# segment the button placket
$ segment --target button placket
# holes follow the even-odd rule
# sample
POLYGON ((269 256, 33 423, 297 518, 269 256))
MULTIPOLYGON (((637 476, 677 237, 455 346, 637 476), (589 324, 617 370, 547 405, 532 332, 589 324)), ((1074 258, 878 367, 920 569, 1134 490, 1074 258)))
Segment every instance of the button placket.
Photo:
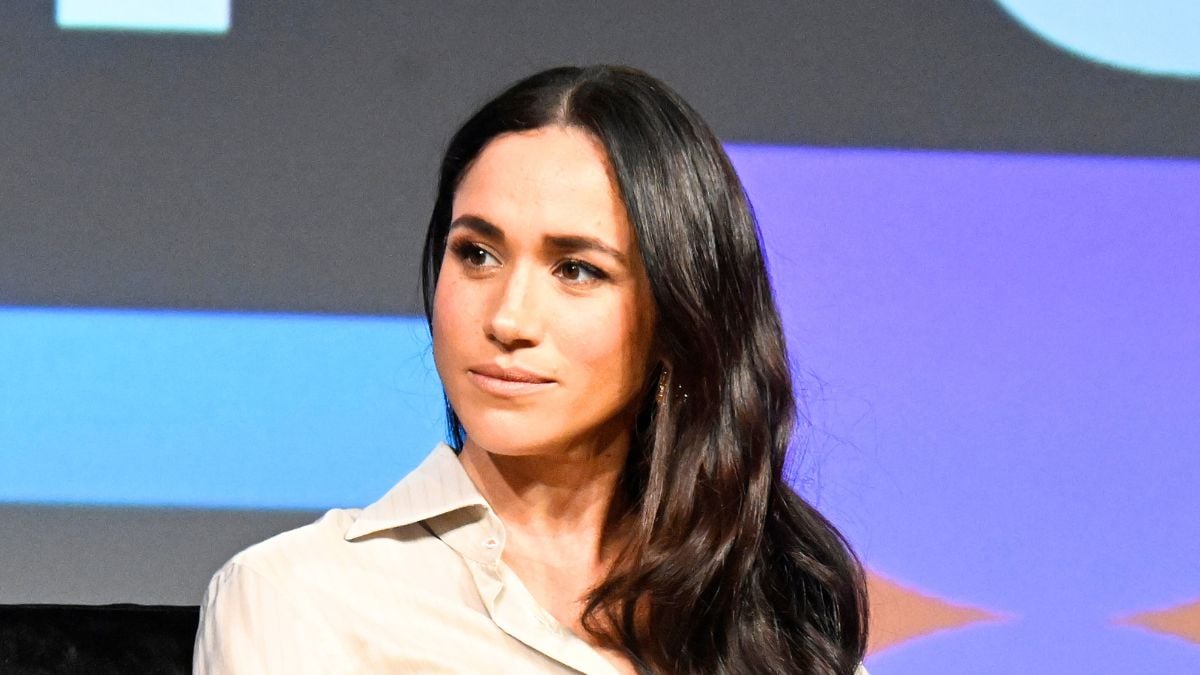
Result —
POLYGON ((489 565, 494 567, 499 564, 505 538, 505 533, 503 523, 494 512, 489 509, 485 517, 486 529, 486 535, 480 542, 482 557, 489 565))

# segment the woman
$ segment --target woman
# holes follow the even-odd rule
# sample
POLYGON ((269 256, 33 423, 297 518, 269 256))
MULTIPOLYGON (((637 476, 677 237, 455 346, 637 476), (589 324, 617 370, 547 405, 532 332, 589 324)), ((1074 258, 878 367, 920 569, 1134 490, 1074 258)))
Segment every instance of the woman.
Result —
POLYGON ((693 110, 664 84, 630 68, 554 68, 518 83, 479 110, 454 136, 446 153, 425 246, 422 279, 436 365, 446 393, 452 448, 442 445, 380 501, 361 511, 334 510, 315 523, 240 553, 214 577, 206 599, 196 654, 197 672, 503 672, 852 673, 863 658, 867 607, 860 566, 837 531, 783 482, 782 469, 795 414, 787 355, 754 221, 741 185, 715 136, 693 110))

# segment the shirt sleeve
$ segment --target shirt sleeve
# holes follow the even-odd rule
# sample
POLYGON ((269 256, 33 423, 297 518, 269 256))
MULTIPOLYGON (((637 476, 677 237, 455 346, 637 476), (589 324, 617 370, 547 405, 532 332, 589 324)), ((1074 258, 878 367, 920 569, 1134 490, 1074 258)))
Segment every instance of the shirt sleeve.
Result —
POLYGON ((263 575, 237 562, 230 562, 214 575, 205 593, 193 657, 193 670, 196 675, 283 674, 333 673, 342 671, 351 660, 341 653, 344 648, 334 640, 323 618, 263 575))

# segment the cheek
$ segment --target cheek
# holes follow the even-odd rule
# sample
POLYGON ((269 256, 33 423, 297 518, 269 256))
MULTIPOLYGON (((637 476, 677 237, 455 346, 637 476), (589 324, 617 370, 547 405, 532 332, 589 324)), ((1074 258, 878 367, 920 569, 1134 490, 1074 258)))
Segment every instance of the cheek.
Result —
POLYGON ((432 342, 435 361, 440 372, 444 364, 455 359, 456 347, 462 345, 468 326, 467 318, 473 309, 465 305, 465 297, 459 292, 457 281, 449 274, 443 274, 438 280, 433 300, 432 342))
POLYGON ((559 332, 566 356, 591 371, 595 378, 621 388, 639 388, 645 375, 651 346, 651 321, 629 307, 622 307, 619 311, 588 313, 559 332))

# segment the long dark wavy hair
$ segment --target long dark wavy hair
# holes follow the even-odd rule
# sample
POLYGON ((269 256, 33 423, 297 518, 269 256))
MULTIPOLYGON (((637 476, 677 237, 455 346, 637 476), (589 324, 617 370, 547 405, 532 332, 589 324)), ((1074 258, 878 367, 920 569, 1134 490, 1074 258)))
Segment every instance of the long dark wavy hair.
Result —
MULTIPOLYGON (((745 192, 717 138, 696 112, 674 91, 643 72, 623 67, 553 68, 518 82, 478 110, 451 139, 442 164, 437 195, 424 246, 422 280, 426 314, 432 324, 432 298, 445 251, 453 198, 460 180, 488 142, 502 134, 560 125, 586 130, 603 144, 635 234, 657 309, 656 345, 664 396, 649 395, 637 420, 622 484, 624 511, 612 519, 628 541, 614 569, 588 596, 582 623, 596 641, 624 651, 644 673, 763 673, 850 674, 864 657, 867 629, 866 593, 862 568, 839 531, 783 481, 784 460, 797 417, 791 375, 781 324, 768 280, 758 229, 745 192)), ((451 442, 460 450, 465 430, 448 404, 451 442)))

